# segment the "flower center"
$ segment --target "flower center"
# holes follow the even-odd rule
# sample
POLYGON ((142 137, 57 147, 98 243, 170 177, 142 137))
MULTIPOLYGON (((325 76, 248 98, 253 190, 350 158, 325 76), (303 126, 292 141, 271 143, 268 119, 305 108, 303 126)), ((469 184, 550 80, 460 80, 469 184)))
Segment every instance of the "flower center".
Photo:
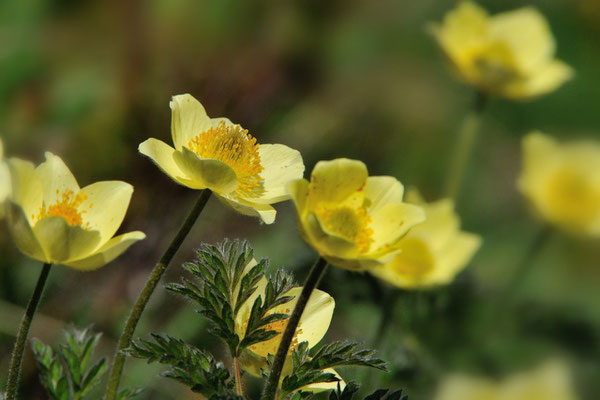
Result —
POLYGON ((202 158, 220 160, 233 169, 239 182, 236 188, 237 193, 248 197, 259 197, 263 189, 263 180, 260 175, 263 169, 258 151, 259 146, 255 138, 239 125, 227 125, 222 121, 217 126, 201 133, 189 141, 188 148, 202 158))
POLYGON ((600 213, 600 193, 586 177, 585 171, 580 171, 564 169, 558 172, 549 183, 547 187, 547 193, 550 207, 554 214, 567 222, 584 223, 593 219, 600 213))
MULTIPOLYGON (((54 204, 47 207, 44 203, 39 211, 38 217, 34 218, 37 222, 44 218, 52 216, 61 216, 72 226, 80 226, 86 230, 88 230, 89 226, 83 224, 82 214, 87 212, 84 210, 78 210, 81 203, 87 199, 86 195, 82 193, 75 195, 73 191, 67 190, 61 194, 61 199, 54 204)), ((57 189, 57 194, 60 194, 57 189)))
POLYGON ((360 207, 355 209, 347 206, 341 206, 343 207, 331 208, 320 207, 316 213, 324 227, 330 232, 354 243, 362 253, 368 250, 373 240, 371 237, 374 231, 369 227, 371 219, 367 214, 364 208, 360 207))
POLYGON ((402 252, 396 256, 391 264, 391 268, 405 279, 416 285, 425 278, 434 268, 434 259, 428 246, 422 241, 418 239, 408 238, 404 238, 399 243, 401 244, 400 248, 402 252))

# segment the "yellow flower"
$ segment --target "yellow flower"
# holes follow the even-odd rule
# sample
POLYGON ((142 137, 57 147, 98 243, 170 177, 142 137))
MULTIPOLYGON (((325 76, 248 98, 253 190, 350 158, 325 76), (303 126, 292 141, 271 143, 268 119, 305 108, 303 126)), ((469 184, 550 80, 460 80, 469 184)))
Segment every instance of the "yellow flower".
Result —
MULTIPOLYGON (((284 365, 282 373, 282 378, 290 374, 292 366, 291 353, 301 342, 308 342, 308 347, 311 348, 318 344, 325 335, 330 325, 335 305, 334 299, 328 294, 316 288, 312 293, 300 320, 289 350, 289 355, 284 365)), ((270 354, 274 355, 277 351, 282 334, 287 324, 287 318, 267 325, 265 329, 278 331, 280 334, 268 340, 251 345, 241 358, 242 367, 253 376, 261 377, 260 369, 268 369, 266 358, 270 354)), ((240 308, 235 320, 235 329, 240 338, 244 337, 252 306, 258 296, 264 296, 267 280, 263 278, 259 281, 257 289, 254 293, 240 308)), ((269 314, 278 313, 291 314, 294 308, 302 288, 297 286, 288 291, 285 295, 295 297, 288 302, 272 309, 269 314)), ((324 382, 306 386, 301 390, 310 391, 319 391, 335 389, 338 382, 324 382)), ((323 371, 335 374, 340 379, 339 375, 332 368, 323 371)), ((342 389, 345 385, 343 379, 340 383, 342 389)), ((255 261, 248 266, 255 265, 255 261)))
POLYGON ((313 170, 310 183, 305 178, 288 183, 288 189, 296 206, 301 234, 306 242, 331 264, 353 270, 362 270, 390 262, 400 252, 399 241, 412 226, 424 221, 425 217, 422 207, 403 202, 403 185, 393 177, 384 176, 369 177, 366 166, 362 162, 348 159, 338 159, 330 161, 319 161, 313 170))
POLYGON ((146 237, 142 232, 136 231, 113 237, 124 217, 133 191, 132 186, 124 182, 116 181, 97 182, 81 189, 73 175, 61 158, 50 153, 46 153, 46 160, 36 168, 32 163, 18 159, 9 159, 13 189, 13 194, 7 208, 9 229, 18 248, 27 255, 42 262, 65 265, 79 270, 89 270, 97 268, 111 261, 122 253, 135 242, 146 237))
POLYGON ((11 193, 11 185, 10 172, 8 166, 4 160, 3 145, 2 141, 0 139, 0 218, 3 218, 5 215, 5 203, 7 199, 11 193))
POLYGON ((399 242, 400 254, 396 255, 392 262, 378 267, 372 268, 369 272, 395 286, 406 289, 426 287, 451 283, 454 278, 468 263, 481 244, 480 236, 460 230, 460 220, 454 209, 454 205, 451 199, 445 199, 429 203, 425 203, 416 191, 409 191, 406 197, 407 202, 421 206, 425 209, 426 221, 412 228, 399 242))
POLYGON ((590 141, 577 141, 564 144, 559 144, 553 139, 539 132, 532 132, 523 139, 523 162, 522 171, 518 181, 518 186, 521 191, 531 202, 541 217, 572 232, 595 236, 600 236, 600 144, 590 141))
POLYGON ((554 58, 555 42, 547 22, 543 16, 533 7, 527 7, 489 17, 486 11, 474 3, 465 0, 446 15, 442 24, 432 26, 433 35, 449 60, 454 70, 462 80, 486 93, 514 99, 529 99, 555 90, 573 75, 572 69, 563 62, 554 58))
POLYGON ((572 385, 570 375, 565 365, 557 361, 550 361, 543 364, 534 370, 514 375, 501 382, 495 382, 490 380, 463 375, 453 375, 446 378, 438 389, 435 400, 539 400, 576 400, 572 385))
POLYGON ((159 168, 176 182, 193 189, 210 189, 225 204, 242 214, 259 217, 267 224, 274 222, 276 211, 270 204, 289 199, 284 186, 289 180, 301 178, 304 170, 302 158, 299 152, 281 144, 259 144, 245 129, 225 118, 209 118, 202 104, 189 94, 174 96, 170 104, 172 111, 172 137, 174 148, 159 140, 151 138, 140 144, 139 151, 150 158, 159 168))

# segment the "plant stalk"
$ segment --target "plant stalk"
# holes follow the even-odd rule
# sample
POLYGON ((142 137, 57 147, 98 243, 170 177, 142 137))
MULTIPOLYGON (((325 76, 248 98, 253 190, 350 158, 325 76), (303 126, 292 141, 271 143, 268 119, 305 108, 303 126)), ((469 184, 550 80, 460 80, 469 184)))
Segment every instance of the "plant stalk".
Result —
POLYGON ((262 400, 275 400, 281 374, 289 349, 291 343, 294 336, 301 317, 312 292, 317 286, 327 267, 327 261, 320 256, 311 269, 303 287, 293 311, 290 316, 274 359, 269 377, 262 395, 262 400))
POLYGON ((466 170, 477 138, 481 123, 482 116, 488 102, 487 95, 481 92, 477 92, 471 110, 464 119, 458 134, 456 145, 449 168, 444 192, 444 196, 456 200, 459 196, 466 170))
POLYGON ((116 400, 117 393, 125 361, 125 355, 122 351, 129 346, 137 325, 144 310, 152 294, 166 270, 177 251, 180 247, 207 203, 212 193, 208 188, 201 191, 199 197, 191 211, 183 223, 178 232, 154 268, 146 284, 135 303, 121 335, 115 355, 109 379, 106 396, 106 400, 116 400))
POLYGON ((15 400, 17 394, 23 356, 24 351, 28 335, 32 321, 43 292, 51 267, 52 263, 45 263, 42 269, 33 293, 29 301, 18 332, 12 357, 9 372, 6 395, 6 400, 15 400))
POLYGON ((235 381, 236 393, 241 396, 243 396, 243 387, 241 377, 241 368, 240 364, 239 359, 238 357, 234 357, 233 362, 234 360, 234 372, 235 376, 234 377, 235 381))

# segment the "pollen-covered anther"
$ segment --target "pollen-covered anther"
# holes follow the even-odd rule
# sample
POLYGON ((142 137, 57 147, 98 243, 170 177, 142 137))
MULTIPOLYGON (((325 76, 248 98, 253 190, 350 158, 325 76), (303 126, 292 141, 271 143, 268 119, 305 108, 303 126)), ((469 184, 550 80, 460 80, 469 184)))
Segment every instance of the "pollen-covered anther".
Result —
POLYGON ((355 209, 350 207, 343 206, 335 208, 328 208, 322 207, 316 211, 321 222, 328 231, 354 243, 359 249, 362 252, 368 251, 372 242, 373 231, 369 226, 371 222, 371 218, 367 214, 364 208, 360 207, 355 209))
POLYGON ((238 125, 228 125, 222 121, 217 125, 199 134, 189 141, 188 148, 201 158, 219 160, 226 164, 234 170, 238 181, 236 192, 242 196, 251 197, 259 197, 263 189, 263 180, 260 175, 263 168, 258 150, 259 146, 256 139, 249 134, 247 130, 238 125))
MULTIPOLYGON (((61 199, 54 204, 47 206, 43 204, 39 211, 39 213, 36 218, 36 222, 44 218, 52 216, 61 216, 72 226, 79 226, 88 231, 89 227, 86 223, 84 227, 82 215, 87 211, 79 209, 80 205, 87 199, 86 195, 82 193, 75 195, 73 191, 67 190, 61 194, 61 199)), ((93 206, 90 204, 89 209, 93 206)))

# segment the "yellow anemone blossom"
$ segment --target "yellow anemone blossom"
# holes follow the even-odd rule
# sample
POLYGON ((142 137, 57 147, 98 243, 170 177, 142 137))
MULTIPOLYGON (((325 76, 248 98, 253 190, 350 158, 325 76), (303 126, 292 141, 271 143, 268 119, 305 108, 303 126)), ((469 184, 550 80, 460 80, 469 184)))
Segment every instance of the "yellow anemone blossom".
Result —
POLYGON ((331 160, 318 162, 312 172, 310 182, 304 179, 293 181, 288 184, 288 189, 296 206, 301 234, 306 242, 331 264, 353 270, 362 270, 390 262, 401 250, 399 241, 411 227, 425 220, 423 207, 403 202, 403 185, 391 176, 379 176, 369 177, 365 164, 359 161, 346 159, 331 160))
POLYGON ((0 218, 3 218, 5 214, 5 203, 11 192, 11 184, 10 173, 7 165, 4 159, 3 144, 0 139, 0 218))
POLYGON ((406 289, 429 287, 450 283, 454 278, 468 263, 481 244, 480 236, 460 230, 460 219, 454 209, 453 201, 449 199, 444 199, 429 203, 425 203, 417 191, 413 190, 406 195, 406 202, 423 206, 425 211, 426 221, 414 227, 399 241, 399 247, 402 251, 390 263, 370 269, 369 272, 395 286, 406 289))
POLYGON ((172 122, 171 126, 174 148, 159 140, 151 138, 140 144, 139 151, 150 158, 159 168, 176 182, 193 189, 210 189, 225 204, 242 214, 259 217, 267 224, 274 222, 276 211, 270 204, 289 199, 284 187, 288 181, 302 177, 304 169, 302 158, 299 152, 281 144, 259 144, 245 129, 225 118, 209 118, 201 103, 188 94, 174 96, 170 104, 172 111, 172 122))
POLYGON ((531 202, 542 218, 575 233, 596 236, 600 236, 600 144, 592 141, 576 141, 564 144, 560 144, 550 137, 539 132, 532 132, 523 139, 523 164, 521 174, 518 180, 518 186, 521 191, 531 202))
MULTIPOLYGON (((311 348, 318 344, 325 335, 330 325, 335 305, 334 299, 328 294, 316 288, 312 293, 300 320, 289 350, 289 355, 284 364, 282 379, 291 373, 292 364, 291 355, 292 351, 302 342, 308 342, 308 347, 311 348)), ((251 345, 244 353, 240 359, 243 369, 254 376, 261 377, 261 369, 268 369, 267 362, 267 356, 276 354, 283 332, 287 324, 287 318, 267 325, 265 329, 278 331, 280 333, 269 340, 251 345)), ((244 337, 253 304, 258 296, 263 296, 268 282, 263 278, 259 281, 257 290, 240 308, 235 320, 235 329, 240 338, 244 337)), ((291 314, 294 308, 302 288, 297 286, 284 294, 295 298, 286 303, 273 308, 268 314, 278 313, 291 314)), ((325 382, 306 386, 301 390, 308 391, 320 391, 336 389, 338 382, 325 382)), ((340 379, 341 388, 345 385, 335 370, 330 368, 323 371, 335 374, 340 379)))
POLYGON ((447 377, 438 388, 435 400, 543 400, 576 400, 568 370, 565 365, 557 361, 548 361, 534 370, 517 374, 509 377, 503 381, 497 382, 486 379, 457 374, 447 377))
POLYGON ((554 58, 555 42, 547 22, 543 16, 533 7, 527 7, 491 16, 474 2, 464 1, 446 15, 442 24, 434 24, 431 31, 459 78, 486 93, 514 99, 529 99, 555 90, 573 75, 572 69, 563 62, 554 58))
POLYGON ((81 189, 73 175, 61 158, 50 153, 46 153, 46 161, 35 167, 32 163, 18 159, 9 159, 13 189, 13 194, 7 208, 9 229, 18 248, 27 255, 35 259, 46 263, 61 264, 80 270, 89 270, 97 268, 111 261, 125 251, 129 246, 145 237, 144 233, 137 231, 113 237, 125 215, 133 190, 132 185, 119 181, 107 181, 94 183, 81 189))

